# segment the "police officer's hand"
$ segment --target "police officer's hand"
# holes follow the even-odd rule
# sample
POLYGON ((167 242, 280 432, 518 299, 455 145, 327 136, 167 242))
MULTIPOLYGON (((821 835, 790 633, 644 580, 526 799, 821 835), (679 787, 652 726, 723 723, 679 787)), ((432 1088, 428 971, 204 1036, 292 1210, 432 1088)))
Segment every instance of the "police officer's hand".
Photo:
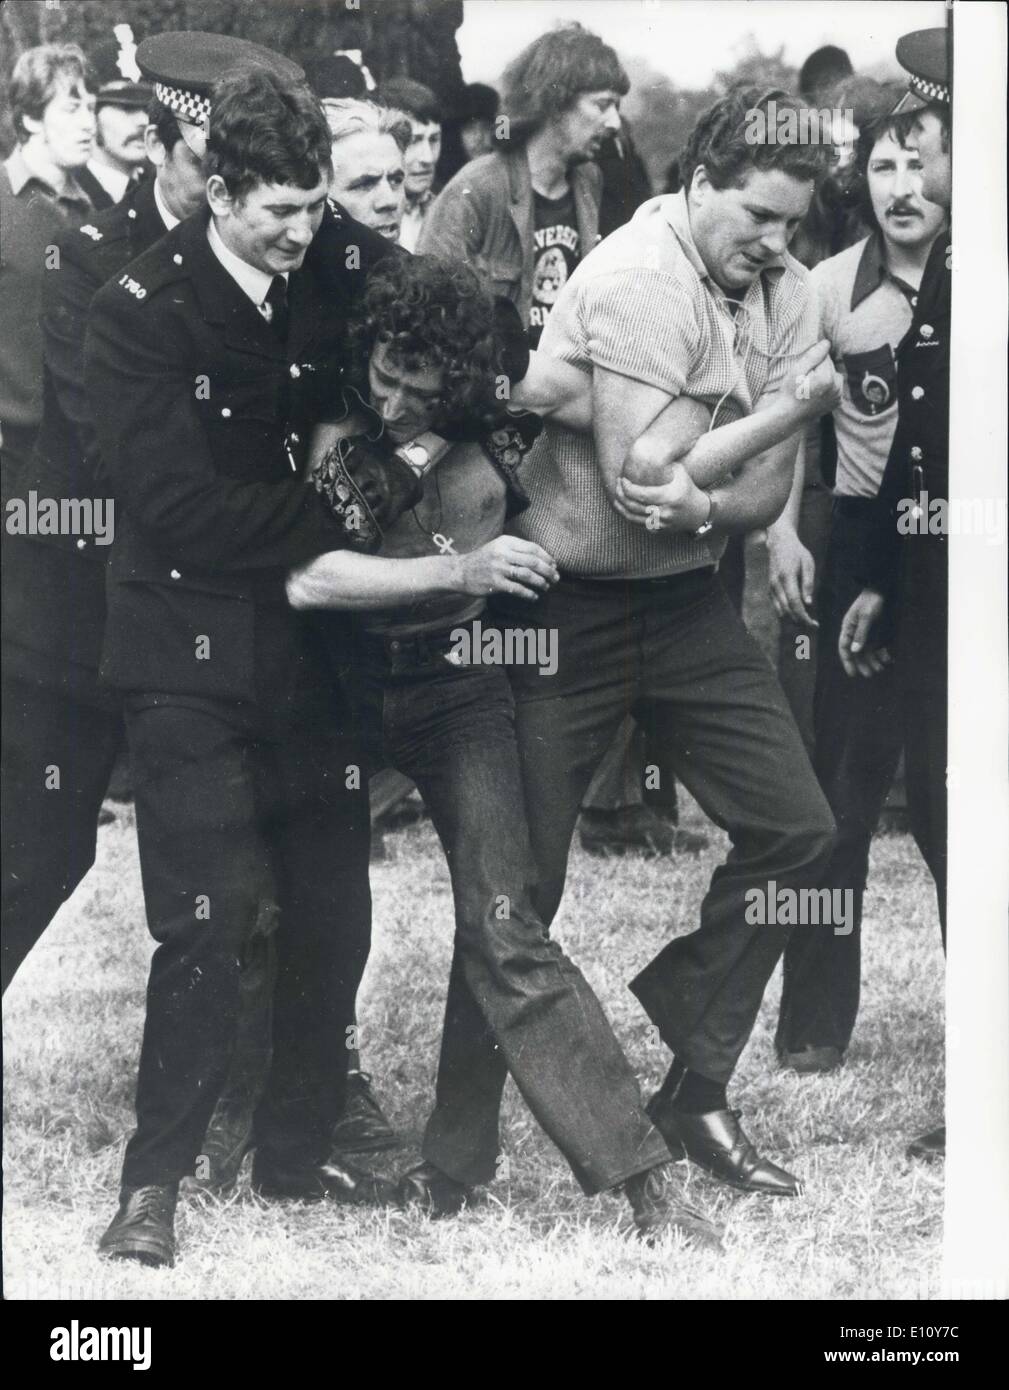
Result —
POLYGON ((798 359, 787 382, 786 392, 795 401, 797 417, 803 421, 817 418, 822 415, 831 412, 840 404, 842 393, 842 377, 835 371, 830 355, 830 344, 828 339, 821 339, 798 359))
POLYGON ((885 669, 891 663, 891 656, 887 648, 870 645, 871 631, 883 612, 884 598, 876 591, 865 589, 858 596, 847 611, 841 626, 838 646, 840 659, 845 673, 850 677, 856 676, 871 677, 885 669))
POLYGON ((553 558, 537 544, 517 537, 501 536, 466 555, 454 557, 456 564, 456 578, 454 586, 461 592, 474 595, 487 595, 491 593, 508 593, 528 599, 534 599, 558 580, 559 575, 553 558))
POLYGON ((806 627, 816 628, 818 624, 813 611, 815 562, 809 550, 803 545, 791 523, 783 517, 767 530, 767 545, 769 565, 769 587, 773 606, 779 618, 787 618, 806 627))

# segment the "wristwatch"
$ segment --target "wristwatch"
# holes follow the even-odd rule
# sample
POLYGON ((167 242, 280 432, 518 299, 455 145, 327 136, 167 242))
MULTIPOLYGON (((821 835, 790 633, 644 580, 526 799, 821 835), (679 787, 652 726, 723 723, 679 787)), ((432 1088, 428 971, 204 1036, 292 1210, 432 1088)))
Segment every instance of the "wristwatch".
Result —
POLYGON ((449 447, 448 441, 428 430, 413 440, 400 445, 394 451, 395 455, 404 461, 420 477, 425 474, 449 447))
POLYGON ((395 454, 408 464, 413 471, 419 475, 423 474, 430 465, 430 453, 421 443, 414 441, 399 446, 394 450, 395 454))
POLYGON ((712 531, 715 523, 715 516, 716 506, 714 496, 711 491, 705 492, 709 502, 709 510, 706 520, 692 533, 697 537, 703 537, 712 531))

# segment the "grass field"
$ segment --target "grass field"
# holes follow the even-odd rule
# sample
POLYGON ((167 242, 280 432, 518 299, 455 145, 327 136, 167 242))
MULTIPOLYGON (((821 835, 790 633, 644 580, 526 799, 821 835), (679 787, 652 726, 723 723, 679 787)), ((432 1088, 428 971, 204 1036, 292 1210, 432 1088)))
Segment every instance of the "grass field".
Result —
MULTIPOLYGON (((180 1261, 170 1271, 100 1261, 94 1247, 115 1206, 122 1146, 129 1131, 149 943, 144 921, 132 812, 100 832, 99 863, 22 970, 4 1004, 4 1266, 7 1297, 202 1299, 426 1299, 915 1298, 925 1279, 937 1288, 942 1206, 942 1170, 907 1163, 904 1142, 940 1117, 942 1106, 942 962, 932 886, 907 836, 877 837, 866 907, 863 1010, 847 1064, 834 1075, 806 1079, 776 1071, 771 1043, 779 986, 775 976, 731 1093, 757 1146, 806 1179, 806 1196, 786 1202, 734 1194, 690 1170, 689 1194, 727 1223, 726 1254, 694 1254, 675 1241, 646 1250, 629 1235, 625 1203, 611 1196, 584 1200, 562 1160, 509 1087, 504 1135, 509 1175, 458 1220, 432 1222, 417 1214, 265 1204, 249 1193, 247 1168, 230 1197, 189 1194, 179 1206, 180 1261)), ((415 1146, 430 1103, 450 947, 451 901, 446 868, 430 824, 423 822, 388 838, 389 860, 374 867, 375 943, 360 1008, 363 1056, 388 1113, 415 1146)), ((669 1055, 649 1042, 646 1019, 624 984, 670 935, 688 932, 724 839, 713 830, 711 849, 698 859, 597 861, 574 851, 568 894, 556 931, 597 989, 646 1089, 662 1077, 669 1055)), ((685 824, 706 825, 696 808, 687 806, 685 824)), ((412 1156, 408 1148, 391 1159, 397 1168, 412 1156)))

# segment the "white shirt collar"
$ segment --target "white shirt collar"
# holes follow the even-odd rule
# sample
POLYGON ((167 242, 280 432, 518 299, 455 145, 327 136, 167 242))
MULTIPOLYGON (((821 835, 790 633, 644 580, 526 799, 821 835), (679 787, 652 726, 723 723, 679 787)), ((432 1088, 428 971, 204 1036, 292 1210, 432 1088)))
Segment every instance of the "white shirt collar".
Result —
MULTIPOLYGON (((249 264, 233 253, 224 243, 211 216, 208 227, 208 240, 212 251, 224 268, 253 303, 261 309, 274 278, 272 274, 263 271, 249 264)), ((283 272, 283 277, 286 283, 289 275, 283 272)))
POLYGON ((120 202, 125 194, 131 182, 129 175, 108 165, 93 159, 88 162, 86 167, 114 201, 116 203, 120 202))
POLYGON ((157 177, 155 177, 153 191, 157 210, 167 230, 173 229, 181 221, 169 209, 160 189, 157 177))
POLYGON ((420 236, 427 214, 431 200, 425 201, 421 199, 411 205, 408 201, 402 218, 400 234, 398 240, 398 245, 411 252, 416 252, 420 236))

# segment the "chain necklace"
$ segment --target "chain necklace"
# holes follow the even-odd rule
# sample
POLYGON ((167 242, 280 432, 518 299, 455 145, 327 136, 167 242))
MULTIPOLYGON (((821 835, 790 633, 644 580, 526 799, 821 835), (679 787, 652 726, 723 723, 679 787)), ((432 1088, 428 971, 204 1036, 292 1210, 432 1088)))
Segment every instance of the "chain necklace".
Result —
POLYGON ((411 510, 411 514, 416 525, 421 532, 431 540, 440 554, 455 554, 453 539, 445 536, 441 529, 443 521, 443 505, 440 488, 440 480, 436 470, 433 475, 435 484, 438 507, 438 517, 435 530, 429 529, 422 524, 417 516, 416 505, 411 510))

